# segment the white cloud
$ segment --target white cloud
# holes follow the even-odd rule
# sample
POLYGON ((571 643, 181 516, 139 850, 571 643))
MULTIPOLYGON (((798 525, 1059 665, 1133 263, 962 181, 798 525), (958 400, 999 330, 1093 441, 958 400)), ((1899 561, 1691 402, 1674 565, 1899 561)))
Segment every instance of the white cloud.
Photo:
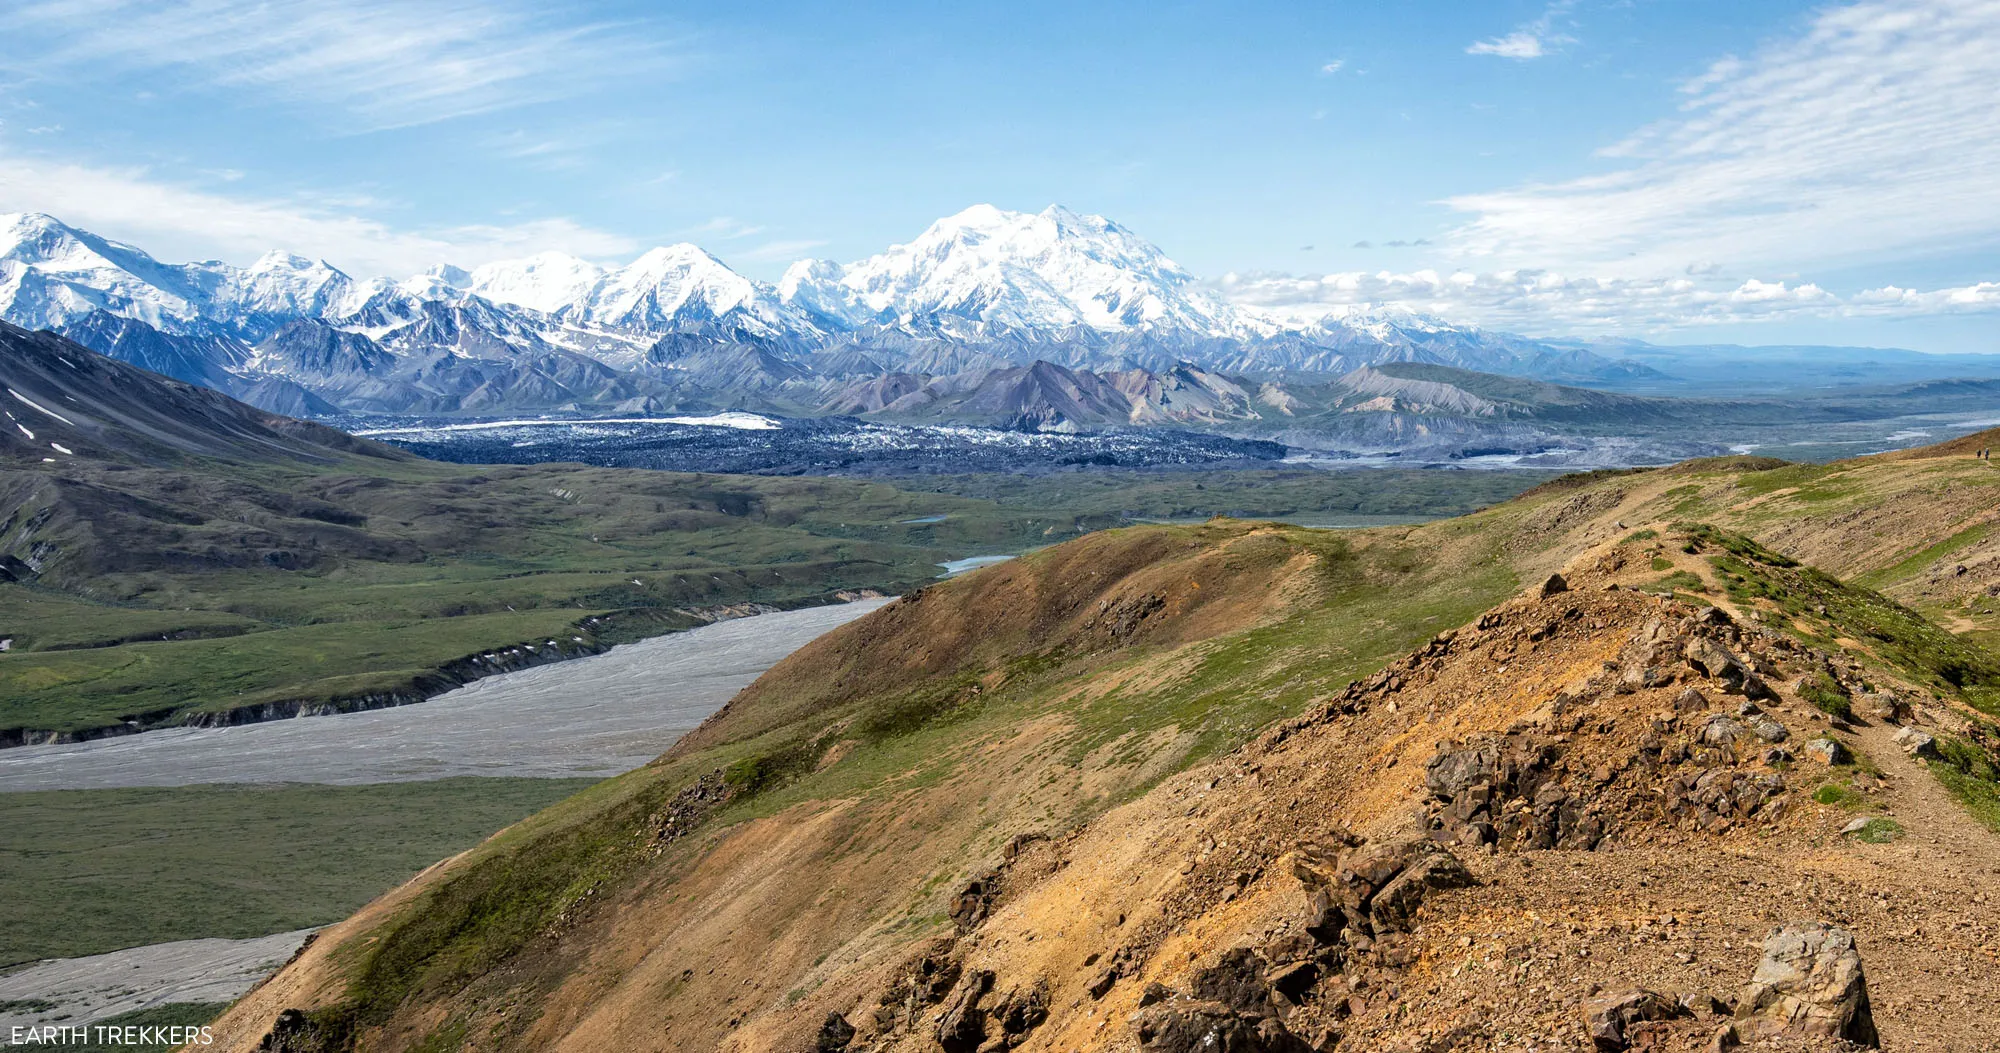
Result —
POLYGON ((1536 334, 1650 332, 1749 322, 1818 319, 1911 317, 2000 310, 2000 282, 1922 292, 1889 286, 1841 296, 1810 282, 1751 280, 1734 281, 1686 276, 1640 279, 1566 275, 1548 270, 1470 271, 1443 272, 1424 270, 1412 272, 1344 272, 1315 277, 1276 275, 1230 275, 1217 284, 1230 300, 1283 318, 1300 321, 1360 309, 1387 307, 1436 315, 1450 320, 1536 334))
POLYGON ((1324 75, 1330 75, 1337 74, 1344 66, 1344 60, 1332 60, 1322 65, 1320 72, 1324 75))
POLYGON ((1546 53, 1541 37, 1531 32, 1523 30, 1488 40, 1479 41, 1467 46, 1466 53, 1477 55, 1491 55, 1522 60, 1542 57, 1546 53))
POLYGON ((163 258, 221 258, 244 264, 275 247, 322 258, 358 276, 412 274, 440 261, 469 266, 554 249, 589 258, 627 256, 640 248, 632 239, 582 226, 565 218, 545 218, 508 225, 470 225, 404 231, 350 211, 358 202, 326 198, 283 200, 230 197, 155 180, 144 169, 109 169, 0 156, 0 209, 42 211, 105 236, 140 244, 163 258))
POLYGON ((1783 271, 1990 248, 2000 230, 2000 112, 1993 85, 2000 82, 2000 0, 1871 0, 1818 11, 1800 34, 1739 58, 1724 59, 1685 85, 1682 111, 1600 152, 1610 170, 1570 181, 1457 196, 1447 203, 1473 216, 1454 235, 1454 248, 1483 268, 1554 267, 1627 277, 1684 272, 1692 266, 1718 262, 1738 271, 1783 271))
POLYGON ((179 70, 197 84, 340 108, 366 129, 414 125, 572 96, 611 80, 658 76, 672 63, 665 43, 630 25, 558 23, 523 0, 484 3, 473 0, 27 0, 0 14, 0 62, 50 77, 53 67, 68 78, 101 72, 179 70))
POLYGON ((1574 6, 1575 0, 1555 0, 1544 11, 1540 17, 1517 28, 1513 32, 1494 38, 1475 42, 1464 49, 1467 54, 1496 56, 1518 60, 1529 60, 1546 56, 1553 47, 1576 42, 1575 38, 1556 31, 1554 23, 1574 6))

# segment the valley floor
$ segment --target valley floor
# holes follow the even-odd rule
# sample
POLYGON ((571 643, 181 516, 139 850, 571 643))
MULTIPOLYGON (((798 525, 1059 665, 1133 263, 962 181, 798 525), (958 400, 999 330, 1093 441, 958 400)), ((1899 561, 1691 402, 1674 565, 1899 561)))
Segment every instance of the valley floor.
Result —
POLYGON ((619 773, 649 761, 768 667, 823 632, 879 608, 886 600, 863 600, 732 620, 622 646, 602 655, 483 679, 419 706, 204 730, 170 730, 109 740, 0 750, 0 874, 16 913, 0 940, 0 961, 53 958, 0 975, 0 1027, 79 1023, 167 1005, 231 1001, 287 960, 312 929, 246 936, 260 927, 331 922, 425 864, 590 783, 577 777, 619 773), (68 958, 53 956, 179 934, 205 936, 68 958))
POLYGON ((0 792, 233 783, 311 783, 351 785, 473 776, 550 779, 600 778, 630 770, 651 760, 771 665, 824 632, 877 609, 888 600, 866 599, 724 621, 615 648, 604 654, 483 678, 417 705, 210 729, 176 728, 117 738, 0 750, 0 792))

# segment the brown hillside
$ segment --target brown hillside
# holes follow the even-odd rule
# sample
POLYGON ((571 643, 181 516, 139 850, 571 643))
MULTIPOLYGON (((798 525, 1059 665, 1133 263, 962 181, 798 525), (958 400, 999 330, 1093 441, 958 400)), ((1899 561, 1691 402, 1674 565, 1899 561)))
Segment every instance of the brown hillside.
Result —
POLYGON ((1738 997, 1773 926, 1794 919, 1834 924, 1857 940, 1881 1037, 1890 1049, 1971 1050, 2000 1022, 1980 980, 2000 936, 1987 892, 2000 870, 1995 838, 1892 741, 1901 720, 2000 758, 1967 698, 1992 706, 2000 665, 1901 607, 1689 520, 1717 521, 1921 599, 1920 581, 1983 538, 1985 466, 1942 460, 1934 473, 1871 459, 1836 465, 1638 473, 1559 487, 1460 521, 1351 534, 1233 523, 1111 531, 927 589, 813 644, 741 694, 691 742, 470 852, 318 945, 217 1024, 223 1049, 256 1049, 285 1009, 305 1011, 270 1044, 289 1050, 1178 1050, 1207 1033, 1225 1048, 1410 1050, 1589 1049, 1586 1002, 1637 987, 1689 999, 1641 1004, 1660 1049, 1707 1048, 1738 997), (1573 588, 1517 595, 1559 567, 1573 588), (1840 725, 1819 708, 1838 695, 1860 715, 1840 725), (1339 925, 1313 902, 1319 892, 1354 909, 1339 925), (1849 764, 1814 761, 1820 738, 1839 742, 1849 764), (1839 832, 1856 819, 1885 819, 1867 841, 1839 832), (1439 880, 1393 880, 1422 862, 1439 880), (1458 863, 1407 846, 1441 844, 1458 863))
MULTIPOLYGON (((1506 604, 1220 763, 1185 774, 1023 862, 1001 867, 984 920, 925 948, 874 997, 809 998, 744 1030, 725 1049, 796 1049, 828 1010, 860 1023, 856 1048, 931 1051, 964 1020, 970 990, 979 1041, 1012 1041, 1007 1014, 1030 1002, 1047 1017, 1020 1032, 1015 1049, 1588 1049, 1587 1004, 1597 994, 1645 988, 1700 1008, 1652 1026, 1654 1049, 1706 1049, 1726 1026, 1752 1038, 1760 1019, 1729 1020, 1727 1007, 1750 979, 1769 930, 1794 918, 1836 922, 1856 934, 1884 1048, 1927 1051, 1984 1049, 2000 1017, 1983 984, 2000 930, 1986 894, 2000 870, 2000 842, 1947 798, 1925 770, 1890 743, 1896 726, 1882 721, 1839 730, 1782 684, 1831 658, 1689 604, 1595 589, 1506 604), (1382 906, 1317 928, 1314 891, 1363 863, 1440 845, 1466 867, 1469 887, 1439 887, 1390 913, 1382 906), (1839 833, 1851 814, 1813 802, 1816 788, 1844 784, 1910 831, 1908 839, 1873 845, 1839 833), (1806 742, 1827 735, 1877 763, 1849 774, 1812 760, 1806 742), (1179 1044, 1192 1020, 1240 1045, 1179 1044), (1495 792, 1482 804, 1463 789, 1474 768, 1495 792), (958 981, 926 988, 908 977, 943 974, 958 981)), ((1772 1034, 1771 1048, 1830 1048, 1793 1035, 1772 1034)))
POLYGON ((1006 659, 1033 654, 1078 660, 1127 646, 1173 646, 1266 622, 1317 591, 1313 572, 1323 558, 1293 530, 1213 525, 1194 529, 1150 527, 1094 535, 924 588, 872 616, 819 639, 772 668, 673 749, 670 758, 749 736, 861 697, 895 691, 917 681, 965 669, 985 670, 1006 659))

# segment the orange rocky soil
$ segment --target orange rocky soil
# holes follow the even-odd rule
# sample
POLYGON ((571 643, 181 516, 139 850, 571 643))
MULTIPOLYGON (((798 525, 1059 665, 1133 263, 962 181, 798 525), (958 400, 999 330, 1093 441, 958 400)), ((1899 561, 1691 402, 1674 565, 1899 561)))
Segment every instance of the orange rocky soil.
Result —
POLYGON ((1661 1049, 1837 1047, 1847 1037, 1902 1050, 1990 1049, 2000 1012, 1985 983, 2000 950, 2000 918, 1987 897, 2000 873, 2000 839, 1968 818, 1900 748, 1886 720, 1842 726, 1792 694, 1787 682, 1833 663, 1783 637, 1745 626, 1727 611, 1579 582, 1581 588, 1510 602, 1219 762, 1187 773, 1066 837, 1022 841, 958 899, 955 934, 923 948, 878 989, 766 1018, 724 1045, 733 1049, 965 1050, 1661 1049), (1870 761, 1855 781, 1908 835, 1879 845, 1841 834, 1850 816, 1814 803, 1810 794, 1830 773, 1827 742, 1870 761), (1774 931, 1795 922, 1786 939, 1851 940, 1859 960, 1829 948, 1802 1002, 1783 982, 1783 961, 1759 962, 1774 931))

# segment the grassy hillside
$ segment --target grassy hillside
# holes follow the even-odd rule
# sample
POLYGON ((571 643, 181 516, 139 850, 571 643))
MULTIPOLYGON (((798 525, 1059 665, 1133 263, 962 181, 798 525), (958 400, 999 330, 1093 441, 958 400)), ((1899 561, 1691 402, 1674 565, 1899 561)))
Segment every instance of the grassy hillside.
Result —
MULTIPOLYGON (((1195 766, 1230 753, 1282 718, 1341 709, 1354 681, 1393 694, 1424 652, 1376 676, 1386 663, 1558 570, 1701 604, 1720 603, 1826 657, 1842 686, 1885 682, 1977 730, 1997 678, 1974 621, 1947 627, 1930 620, 2000 586, 2000 560, 1984 561, 1983 537, 1939 547, 1985 521, 1991 466, 1951 456, 1869 460, 1813 470, 1740 458, 1566 481, 1474 515, 1427 525, 1337 534, 1251 523, 1140 527, 1093 535, 922 592, 822 639, 781 664, 653 766, 604 783, 513 828, 449 867, 350 920, 281 980, 286 1003, 314 1009, 326 1048, 451 1047, 475 1034, 480 1048, 589 1048, 668 1033, 675 1048, 710 1048, 743 1029, 774 1042, 827 1010, 867 1002, 930 939, 950 936, 956 893, 1027 834, 1065 838, 1195 766)), ((1417 755, 1386 787, 1414 777, 1455 702, 1442 697, 1381 710, 1404 730, 1363 756, 1373 771, 1417 755)), ((1937 774, 1967 806, 1995 799, 1987 755, 1953 745, 1937 774)), ((1511 653, 1538 640, 1522 632, 1467 674, 1480 691, 1507 691, 1511 653)), ((241 1006, 224 1020, 231 1042, 254 1042, 276 1010, 268 998, 241 1006)), ((1641 628, 1604 614, 1580 626, 1600 649, 1641 628)), ((1588 676, 1613 652, 1569 657, 1566 676, 1588 676)), ((1786 684, 1788 714, 1825 709, 1786 684)), ((1662 601, 1644 597, 1605 608, 1623 619, 1662 601)), ((1200 784, 1175 797, 1196 814, 1200 784)))

